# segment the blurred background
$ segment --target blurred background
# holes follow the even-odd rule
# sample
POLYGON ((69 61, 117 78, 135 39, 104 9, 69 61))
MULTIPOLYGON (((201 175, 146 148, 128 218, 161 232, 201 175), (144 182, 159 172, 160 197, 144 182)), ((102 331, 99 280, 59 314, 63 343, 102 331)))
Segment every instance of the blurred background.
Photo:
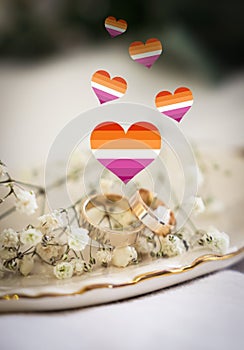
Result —
POLYGON ((161 90, 174 90, 180 86, 187 86, 193 91, 194 105, 179 127, 193 141, 203 145, 225 147, 233 146, 241 148, 243 144, 244 114, 244 74, 243 69, 244 45, 244 27, 243 22, 244 2, 236 0, 230 1, 159 0, 142 1, 82 0, 0 0, 0 116, 1 120, 0 137, 1 159, 17 172, 21 168, 32 165, 44 164, 50 147, 59 131, 73 118, 82 112, 99 104, 90 86, 91 75, 98 69, 108 70, 112 76, 120 75, 128 81, 127 94, 120 100, 147 104, 154 108, 154 97, 161 90), (131 42, 137 40, 145 41, 152 36, 160 39, 164 48, 164 53, 150 70, 131 60, 128 53, 128 48, 131 42), (104 20, 108 15, 127 20, 128 32, 112 40, 104 27, 104 20))

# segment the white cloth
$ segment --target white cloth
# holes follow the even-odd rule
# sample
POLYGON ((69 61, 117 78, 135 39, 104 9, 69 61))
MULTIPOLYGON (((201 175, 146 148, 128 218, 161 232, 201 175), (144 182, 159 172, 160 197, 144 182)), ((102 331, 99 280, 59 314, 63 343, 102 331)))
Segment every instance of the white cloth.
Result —
POLYGON ((243 274, 236 271, 226 270, 180 285, 144 296, 120 302, 99 306, 69 311, 42 313, 28 313, 4 315, 0 316, 1 341, 0 346, 2 350, 31 349, 40 350, 45 349, 94 350, 98 349, 111 350, 144 350, 152 349, 189 350, 244 349, 243 329, 244 319, 243 301, 244 279, 243 274))

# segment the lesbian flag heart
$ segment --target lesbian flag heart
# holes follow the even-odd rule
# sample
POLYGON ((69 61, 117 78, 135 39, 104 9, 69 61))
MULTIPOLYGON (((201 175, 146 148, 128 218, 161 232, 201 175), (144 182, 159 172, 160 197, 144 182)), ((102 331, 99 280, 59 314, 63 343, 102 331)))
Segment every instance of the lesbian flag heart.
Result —
POLYGON ((124 33, 127 29, 127 23, 126 21, 122 19, 116 20, 116 18, 112 16, 110 16, 106 18, 104 24, 106 29, 112 38, 113 38, 124 33))
POLYGON ((157 39, 156 38, 152 38, 147 40, 145 44, 144 43, 140 41, 136 41, 131 44, 129 48, 129 53, 132 59, 148 68, 150 68, 159 57, 161 54, 163 49, 162 46, 161 42, 157 39))
POLYGON ((105 167, 113 173, 126 184, 135 176, 153 162, 154 159, 159 155, 161 147, 161 136, 157 127, 150 123, 146 122, 138 122, 130 126, 126 133, 120 124, 113 122, 103 122, 95 127, 90 136, 90 141, 91 149, 96 159, 105 167))
POLYGON ((103 70, 99 70, 94 73, 91 80, 91 84, 92 88, 95 93, 101 104, 117 99, 123 96, 124 96, 125 93, 127 89, 127 83, 123 78, 119 77, 114 77, 112 80, 109 73, 103 70))
POLYGON ((168 91, 162 91, 157 94, 155 98, 155 104, 158 110, 162 113, 178 122, 180 122, 183 117, 188 111, 191 107, 193 103, 193 97, 192 93, 190 89, 185 87, 180 87, 175 90, 174 94, 172 94, 168 91))

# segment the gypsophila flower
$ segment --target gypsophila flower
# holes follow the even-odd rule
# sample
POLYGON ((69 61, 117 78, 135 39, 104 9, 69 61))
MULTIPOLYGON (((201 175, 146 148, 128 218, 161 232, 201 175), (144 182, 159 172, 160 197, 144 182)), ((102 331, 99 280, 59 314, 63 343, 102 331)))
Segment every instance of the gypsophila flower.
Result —
POLYGON ((36 247, 36 251, 40 256, 40 257, 46 261, 49 261, 53 259, 57 259, 64 253, 65 247, 57 245, 53 245, 43 246, 40 242, 36 247))
POLYGON ((213 227, 211 227, 207 230, 208 231, 203 233, 202 237, 199 239, 198 244, 204 247, 208 248, 217 253, 224 254, 228 251, 229 246, 230 242, 229 236, 225 233, 220 231, 213 227))
POLYGON ((33 258, 29 255, 24 255, 24 256, 20 261, 19 265, 19 269, 20 273, 24 276, 28 276, 32 270, 34 266, 34 262, 33 258))
POLYGON ((72 277, 73 275, 74 269, 72 264, 68 262, 61 262, 54 267, 53 271, 55 276, 59 279, 67 279, 72 277))
POLYGON ((108 264, 112 259, 112 254, 109 250, 105 249, 99 249, 96 253, 96 257, 98 262, 102 264, 108 264))
POLYGON ((30 228, 25 230, 21 232, 20 233, 20 239, 21 243, 26 244, 35 245, 42 241, 42 233, 38 230, 34 228, 30 228))
POLYGON ((9 229, 4 229, 0 235, 0 246, 6 247, 16 247, 19 241, 18 234, 16 231, 11 228, 7 228, 9 229))
POLYGON ((35 193, 32 191, 27 191, 20 189, 19 189, 17 193, 17 196, 15 204, 16 208, 17 211, 25 214, 30 215, 34 213, 38 207, 37 205, 35 193))
POLYGON ((89 241, 88 230, 87 230, 83 228, 72 228, 71 231, 70 236, 69 234, 68 241, 69 247, 75 251, 82 251, 87 245, 89 241))
POLYGON ((160 249, 164 256, 171 257, 178 255, 180 255, 186 251, 186 249, 183 242, 180 238, 175 235, 170 234, 165 237, 161 236, 158 237, 159 242, 161 243, 160 245, 160 249))
POLYGON ((146 254, 150 253, 153 249, 154 245, 149 239, 149 236, 144 236, 139 235, 136 242, 136 249, 139 253, 146 254))
POLYGON ((200 197, 195 197, 194 201, 193 214, 196 215, 203 213, 205 210, 205 205, 202 198, 200 197))
POLYGON ((84 270, 84 268, 85 262, 83 260, 79 259, 73 259, 71 262, 73 266, 74 272, 76 275, 80 275, 83 274, 84 270))
POLYGON ((60 211, 56 210, 55 209, 52 213, 43 215, 38 218, 38 220, 40 223, 41 229, 45 231, 51 231, 58 228, 63 226, 63 220, 60 211))
POLYGON ((136 260, 137 258, 137 252, 135 248, 133 247, 128 246, 126 247, 116 247, 113 251, 112 260, 112 264, 117 267, 125 267, 131 263, 131 262, 136 260))

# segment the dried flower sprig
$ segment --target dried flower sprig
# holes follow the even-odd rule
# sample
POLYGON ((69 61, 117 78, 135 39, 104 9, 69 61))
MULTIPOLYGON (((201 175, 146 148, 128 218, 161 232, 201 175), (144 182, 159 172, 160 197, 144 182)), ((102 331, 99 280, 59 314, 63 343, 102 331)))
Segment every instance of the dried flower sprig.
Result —
POLYGON ((0 182, 0 186, 8 189, 7 194, 0 198, 0 204, 3 204, 6 200, 12 196, 14 196, 15 200, 15 205, 0 215, 0 220, 4 218, 12 213, 16 210, 21 213, 28 215, 34 214, 38 207, 36 197, 40 196, 45 197, 45 191, 44 187, 35 185, 33 184, 25 183, 21 181, 13 179, 8 172, 6 165, 0 160, 0 178, 3 178, 0 182))

